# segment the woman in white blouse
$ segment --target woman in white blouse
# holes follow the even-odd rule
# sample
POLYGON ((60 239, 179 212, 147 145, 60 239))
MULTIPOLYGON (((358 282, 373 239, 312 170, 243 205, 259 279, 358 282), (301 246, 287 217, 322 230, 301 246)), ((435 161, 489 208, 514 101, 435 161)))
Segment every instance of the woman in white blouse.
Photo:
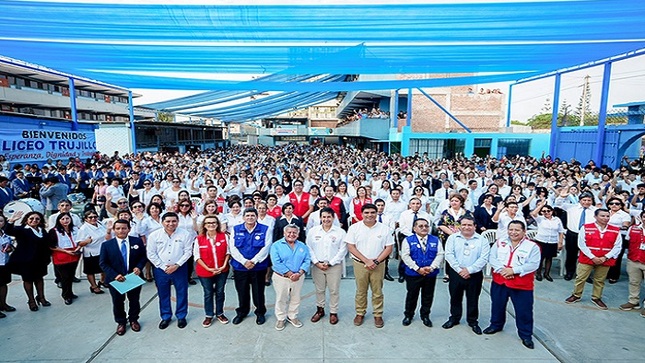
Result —
POLYGON ((630 214, 625 211, 625 203, 621 198, 614 196, 607 199, 606 204, 610 212, 610 218, 608 224, 620 228, 623 241, 622 248, 620 254, 617 256, 615 265, 610 267, 607 277, 609 284, 615 284, 619 279, 621 271, 622 259, 624 253, 627 246, 625 238, 629 227, 632 223, 632 218, 630 214))
POLYGON ((73 292, 72 288, 74 275, 80 258, 82 247, 92 242, 92 238, 88 237, 84 240, 79 240, 79 231, 78 227, 73 225, 72 219, 70 213, 60 213, 57 217, 54 226, 49 232, 54 267, 60 277, 61 289, 61 295, 66 305, 71 305, 76 296, 73 292))
POLYGON ((541 247, 541 258, 540 265, 536 273, 536 280, 542 281, 543 276, 548 282, 553 282, 550 272, 552 264, 552 259, 557 256, 558 252, 562 250, 564 234, 566 231, 560 219, 553 215, 553 208, 546 204, 546 200, 542 199, 538 204, 535 210, 531 211, 531 215, 535 220, 538 227, 536 236, 534 238, 535 242, 541 247), (541 270, 544 265, 544 271, 541 270))
POLYGON ((91 237, 91 242, 83 247, 83 272, 87 275, 87 279, 90 284, 90 292, 96 294, 103 294, 104 292, 99 286, 109 287, 104 284, 105 276, 99 265, 100 253, 101 246, 105 239, 107 232, 107 228, 98 221, 98 214, 91 210, 84 213, 84 223, 79 229, 79 240, 84 240, 91 237), (95 274, 101 274, 101 279, 97 284, 95 274))

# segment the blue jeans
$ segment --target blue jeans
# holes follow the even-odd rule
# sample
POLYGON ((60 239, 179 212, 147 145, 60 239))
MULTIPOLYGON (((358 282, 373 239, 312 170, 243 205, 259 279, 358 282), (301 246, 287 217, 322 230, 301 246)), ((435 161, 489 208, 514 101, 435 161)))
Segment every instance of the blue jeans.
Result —
POLYGON ((153 271, 155 282, 158 292, 161 319, 166 320, 170 320, 173 314, 171 304, 171 282, 175 289, 177 302, 176 303, 176 317, 179 319, 185 319, 188 311, 188 282, 187 265, 184 264, 171 274, 167 274, 162 270, 154 267, 153 271))
POLYGON ((225 298, 225 286, 228 275, 228 271, 211 277, 199 277, 199 279, 203 288, 204 300, 204 309, 206 317, 211 317, 223 315, 223 311, 225 298), (213 295, 215 295, 215 312, 214 310, 213 295))

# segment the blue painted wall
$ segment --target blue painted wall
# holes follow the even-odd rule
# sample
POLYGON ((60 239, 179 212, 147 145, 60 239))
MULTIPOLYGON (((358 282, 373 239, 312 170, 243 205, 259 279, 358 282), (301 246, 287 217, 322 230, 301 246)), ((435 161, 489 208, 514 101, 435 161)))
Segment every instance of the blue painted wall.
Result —
MULTIPOLYGON (((410 155, 410 139, 433 139, 437 140, 456 139, 461 139, 465 140, 464 155, 468 157, 474 154, 475 148, 475 139, 492 139, 490 148, 492 156, 501 157, 505 155, 498 155, 499 139, 530 139, 529 156, 540 157, 543 151, 548 153, 550 134, 546 133, 484 133, 418 133, 412 132, 411 127, 406 126, 402 128, 400 140, 401 142, 401 151, 404 157, 410 155)), ((391 129, 390 137, 390 141, 399 141, 399 139, 393 137, 395 133, 396 129, 391 129)))

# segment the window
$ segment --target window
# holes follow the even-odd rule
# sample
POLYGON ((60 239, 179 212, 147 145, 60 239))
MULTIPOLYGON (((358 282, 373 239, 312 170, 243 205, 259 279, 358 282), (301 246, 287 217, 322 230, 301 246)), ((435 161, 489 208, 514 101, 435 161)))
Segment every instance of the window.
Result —
POLYGON ((457 153, 463 153, 465 148, 465 139, 411 139, 410 142, 409 154, 412 155, 416 152, 420 154, 427 152, 430 159, 452 158, 456 156, 457 153))
POLYGON ((497 157, 500 158, 507 155, 513 155, 528 156, 529 152, 531 140, 529 139, 499 139, 498 144, 497 157))

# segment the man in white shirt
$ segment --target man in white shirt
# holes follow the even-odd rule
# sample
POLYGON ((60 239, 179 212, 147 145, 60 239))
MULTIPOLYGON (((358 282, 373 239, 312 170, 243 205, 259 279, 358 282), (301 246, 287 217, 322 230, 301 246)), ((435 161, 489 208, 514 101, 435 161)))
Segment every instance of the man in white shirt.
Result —
POLYGON ((339 298, 340 284, 345 257, 347 253, 347 245, 344 243, 346 234, 341 228, 333 224, 335 213, 331 208, 326 207, 320 210, 320 217, 322 224, 315 226, 308 231, 306 243, 308 246, 313 266, 311 271, 316 293, 316 301, 317 309, 316 313, 312 316, 311 321, 315 323, 325 316, 325 299, 326 289, 329 288, 330 300, 330 322, 333 326, 338 323, 339 298))
MULTIPOLYGON (((432 217, 427 213, 421 209, 421 199, 414 197, 409 200, 409 207, 406 211, 402 212, 397 222, 398 226, 398 247, 400 252, 400 245, 404 239, 413 234, 413 224, 417 219, 422 218, 431 221, 432 217)), ((405 268, 402 260, 401 260, 398 267, 398 271, 399 275, 398 279, 399 283, 403 283, 405 280, 405 268)))
POLYGON ((380 329, 385 325, 382 317, 384 308, 382 290, 385 266, 382 262, 391 254, 393 242, 391 232, 387 226, 376 221, 377 209, 374 204, 365 204, 362 209, 363 220, 351 225, 345 239, 347 246, 352 258, 356 285, 355 307, 356 313, 354 320, 354 325, 358 326, 362 325, 367 309, 367 301, 368 289, 372 289, 372 303, 375 326, 380 329))
POLYGON ((390 198, 386 201, 384 214, 389 216, 390 220, 394 221, 398 221, 400 214, 408 208, 407 203, 401 199, 401 190, 395 188, 390 191, 390 198))
POLYGON ((462 303, 464 292, 466 296, 467 316, 467 323, 475 334, 481 335, 482 331, 478 324, 479 310, 479 297, 481 293, 483 281, 483 270, 488 261, 490 250, 490 243, 475 232, 475 219, 470 216, 463 216, 460 220, 460 232, 450 235, 446 241, 445 252, 445 259, 448 264, 449 287, 450 297, 450 316, 447 322, 441 326, 445 329, 449 329, 460 323, 463 311, 462 303))
POLYGON ((435 199, 435 201, 440 202, 441 202, 450 198, 448 197, 456 191, 452 188, 450 181, 446 179, 442 182, 442 187, 436 190, 434 195, 435 199))
POLYGON ((193 240, 185 229, 178 228, 179 216, 173 212, 163 214, 162 221, 163 228, 151 233, 147 240, 147 256, 154 268, 153 273, 158 292, 161 321, 158 328, 164 330, 169 326, 172 317, 171 296, 171 284, 174 285, 177 302, 175 314, 178 320, 178 327, 182 329, 187 325, 186 317, 188 310, 188 270, 187 261, 192 255, 192 248, 193 240))
POLYGON ((568 191, 563 191, 555 200, 555 206, 564 209, 567 213, 567 231, 565 235, 565 245, 566 253, 565 268, 566 270, 564 279, 568 281, 572 279, 575 275, 578 256, 579 252, 578 243, 578 234, 583 225, 594 222, 594 213, 597 208, 594 205, 594 198, 592 194, 588 192, 582 193, 579 198, 579 203, 575 204, 565 203, 568 196, 568 191))

